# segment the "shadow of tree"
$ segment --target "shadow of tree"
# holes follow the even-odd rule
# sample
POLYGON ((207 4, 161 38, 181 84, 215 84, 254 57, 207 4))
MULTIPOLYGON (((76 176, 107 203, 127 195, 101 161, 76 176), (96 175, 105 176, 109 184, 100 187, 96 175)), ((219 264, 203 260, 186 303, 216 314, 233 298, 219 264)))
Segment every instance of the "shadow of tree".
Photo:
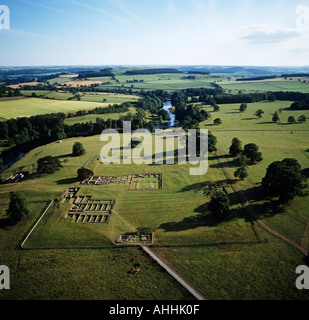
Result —
POLYGON ((0 221, 0 229, 4 229, 8 227, 13 226, 13 224, 11 220, 7 218, 1 218, 0 221))
POLYGON ((223 167, 235 168, 239 166, 235 165, 235 163, 234 159, 226 162, 217 163, 209 166, 211 168, 225 168, 223 167))
POLYGON ((218 225, 219 222, 212 219, 210 215, 203 213, 193 216, 184 218, 182 221, 176 222, 170 222, 162 224, 158 227, 158 229, 162 229, 166 232, 172 232, 183 231, 205 226, 212 227, 218 225))
POLYGON ((308 178, 309 178, 309 168, 307 168, 303 170, 303 174, 308 178))
MULTIPOLYGON (((197 183, 190 185, 188 185, 184 187, 179 191, 177 192, 185 192, 194 191, 196 193, 202 190, 207 186, 209 182, 207 181, 203 182, 197 183)), ((229 184, 229 181, 227 180, 220 180, 215 182, 218 184, 229 184)))
POLYGON ((61 159, 65 158, 74 157, 72 153, 68 154, 66 154, 58 156, 55 158, 61 159))
POLYGON ((74 177, 70 178, 63 179, 56 181, 57 184, 60 185, 68 185, 77 183, 78 181, 77 177, 74 177))

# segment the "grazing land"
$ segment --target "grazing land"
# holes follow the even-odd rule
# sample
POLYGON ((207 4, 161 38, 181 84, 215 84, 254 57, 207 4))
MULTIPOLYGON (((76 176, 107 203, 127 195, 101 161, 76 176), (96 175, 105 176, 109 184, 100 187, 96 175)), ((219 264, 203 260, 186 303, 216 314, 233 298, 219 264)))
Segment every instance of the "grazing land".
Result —
MULTIPOLYGON (((26 176, 18 183, 0 184, 0 262, 4 261, 11 269, 14 288, 8 292, 0 291, 0 299, 69 299, 138 300, 147 299, 189 300, 194 298, 168 275, 137 246, 143 243, 139 234, 150 236, 152 249, 159 257, 209 300, 247 299, 254 300, 309 300, 308 292, 295 289, 295 268, 304 263, 304 256, 292 246, 268 233, 254 220, 248 205, 260 220, 273 230, 309 250, 309 187, 304 188, 304 196, 297 196, 288 203, 279 204, 276 197, 262 197, 261 182, 270 163, 288 158, 296 158, 308 178, 309 161, 309 120, 290 124, 288 120, 292 115, 296 120, 303 116, 309 119, 309 110, 293 110, 289 107, 294 101, 262 101, 248 104, 244 112, 239 111, 240 103, 219 104, 219 111, 214 112, 214 106, 204 101, 198 95, 187 100, 186 109, 190 103, 199 113, 206 112, 209 116, 198 123, 199 129, 208 129, 217 139, 217 150, 209 154, 207 174, 199 176, 190 175, 191 163, 170 165, 153 163, 137 165, 115 164, 103 165, 100 151, 108 142, 101 141, 100 135, 87 132, 78 136, 60 138, 32 150, 2 173, 1 180, 22 173, 26 176), (231 178, 237 168, 228 151, 235 136, 244 144, 256 143, 263 155, 263 160, 247 168, 249 176, 242 180, 231 178), (210 198, 203 193, 208 183, 218 183, 228 197, 230 206, 227 216, 221 221, 214 218, 209 211, 210 198), (16 190, 25 195, 30 203, 30 216, 15 225, 9 224, 5 213, 9 203, 9 194, 16 190), (37 161, 49 155, 60 160, 62 167, 51 174, 37 174, 37 161), (82 183, 77 178, 77 170, 83 167, 92 171, 94 175, 82 183), (81 142, 87 153, 77 157, 72 157, 72 147, 77 142, 81 142), (119 239, 127 239, 136 234, 136 247, 128 246, 124 240, 119 245, 119 239), (71 188, 79 190, 71 199, 65 196, 71 188), (52 200, 51 205, 34 229, 28 234, 52 200), (248 202, 246 206, 237 189, 237 184, 248 202), (276 123, 271 120, 277 111, 281 120, 276 123), (264 111, 261 119, 254 115, 259 108, 264 111), (219 125, 213 124, 216 117, 223 122, 219 125), (134 265, 135 261, 140 263, 139 272, 134 265), (21 242, 30 234, 21 249, 21 242)), ((0 116, 3 121, 13 118, 59 112, 66 113, 131 102, 128 113, 90 114, 64 119, 64 125, 79 127, 90 122, 89 128, 104 122, 116 125, 120 117, 129 116, 138 123, 136 127, 153 122, 159 126, 160 113, 149 106, 152 100, 158 101, 154 90, 165 90, 167 96, 184 89, 220 90, 235 97, 239 90, 247 92, 292 91, 307 93, 309 84, 300 82, 296 79, 277 79, 266 81, 243 82, 216 75, 183 73, 130 75, 126 73, 129 69, 115 69, 112 77, 91 77, 84 81, 105 82, 98 86, 75 91, 66 90, 21 90, 22 96, 0 98, 0 116), (137 102, 148 98, 145 110, 137 102), (41 98, 34 98, 34 93, 41 98)), ((60 76, 49 80, 50 84, 73 79, 60 76)), ((123 149, 129 146, 121 144, 120 159, 124 159, 123 149)), ((151 153, 156 154, 154 142, 151 153)), ((168 122, 161 119, 161 125, 168 122)), ((215 93, 208 98, 215 98, 215 93)))
POLYGON ((110 103, 103 103, 83 101, 67 101, 52 99, 28 98, 23 99, 17 99, 2 101, 0 101, 0 117, 6 119, 21 117, 28 117, 34 115, 39 115, 51 113, 55 113, 62 112, 60 113, 75 112, 81 110, 86 110, 93 109, 97 107, 107 107, 110 103))

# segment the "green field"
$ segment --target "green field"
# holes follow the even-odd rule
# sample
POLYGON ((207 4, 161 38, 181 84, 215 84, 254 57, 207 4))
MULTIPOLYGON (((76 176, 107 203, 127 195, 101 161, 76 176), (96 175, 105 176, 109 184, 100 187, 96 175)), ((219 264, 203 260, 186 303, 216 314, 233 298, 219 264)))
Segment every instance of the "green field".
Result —
POLYGON ((125 113, 121 113, 103 114, 91 114, 83 116, 77 117, 66 118, 65 120, 65 124, 72 125, 76 123, 80 123, 91 122, 95 123, 97 118, 99 118, 105 120, 105 121, 109 119, 116 120, 120 118, 118 117, 124 116, 129 113, 136 114, 136 112, 135 108, 131 107, 133 108, 129 108, 129 112, 125 113))
POLYGON ((12 99, 4 101, 0 101, 0 118, 7 119, 21 117, 28 117, 34 115, 38 115, 52 113, 56 113, 60 112, 62 113, 73 112, 83 110, 93 109, 97 107, 107 107, 108 103, 102 103, 82 101, 66 101, 49 99, 31 98, 25 98, 23 99, 12 99))
POLYGON ((272 92, 281 91, 291 91, 305 93, 309 93, 309 85, 308 80, 306 83, 300 82, 297 80, 275 80, 277 81, 271 80, 273 81, 261 81, 251 82, 253 81, 243 82, 232 81, 229 83, 225 83, 223 84, 219 83, 221 87, 227 90, 231 90, 233 92, 237 92, 240 90, 244 92, 257 92, 274 91, 272 92))
MULTIPOLYGON (((287 117, 305 115, 309 120, 309 111, 293 111, 289 109, 292 101, 249 103, 246 112, 239 112, 240 104, 221 104, 219 112, 213 112, 213 107, 197 104, 211 113, 211 118, 201 123, 200 128, 210 130, 218 139, 218 152, 210 154, 208 172, 202 176, 190 176, 191 164, 159 165, 103 165, 100 159, 100 152, 105 143, 100 141, 100 136, 83 137, 67 139, 36 148, 4 172, 2 179, 23 171, 28 176, 19 184, 0 185, 0 262, 9 266, 12 271, 12 290, 6 292, 0 291, 0 299, 127 299, 135 300, 148 299, 193 299, 182 288, 137 248, 114 248, 114 244, 121 235, 139 231, 152 233, 155 252, 175 269, 208 299, 297 300, 309 299, 308 291, 298 291, 295 287, 295 268, 304 263, 302 255, 291 246, 267 233, 252 221, 239 196, 224 170, 225 165, 233 174, 236 169, 232 159, 228 154, 232 139, 237 136, 243 144, 256 143, 263 154, 263 161, 248 168, 249 176, 243 181, 238 182, 256 215, 268 226, 282 235, 302 245, 305 249, 309 250, 309 197, 297 197, 287 205, 278 206, 275 199, 264 199, 259 192, 261 182, 270 163, 287 158, 297 158, 308 177, 309 161, 309 122, 288 124, 287 117), (65 217, 73 202, 62 202, 64 191, 71 187, 80 187, 78 195, 91 197, 97 200, 116 200, 115 206, 108 223, 77 223, 65 217), (131 191, 128 184, 90 185, 80 185, 76 178, 77 170, 85 165, 93 171, 95 176, 108 176, 117 177, 144 174, 162 174, 162 191, 151 178, 141 180, 135 177, 131 191), (207 182, 218 182, 225 185, 231 205, 229 216, 222 222, 215 221, 207 211, 209 199, 202 194, 207 182), (30 200, 31 217, 13 226, 8 225, 5 214, 11 191, 20 191, 30 200), (37 159, 50 155, 59 158, 63 166, 52 175, 36 175, 37 159), (19 250, 20 244, 44 210, 51 199, 55 201, 24 244, 25 250, 19 250), (72 157, 72 147, 75 142, 81 142, 87 153, 79 157, 72 157), (140 255, 141 271, 133 275, 129 272, 132 267, 132 257, 140 255), (279 111, 280 123, 272 123, 272 114, 279 111), (254 114, 260 108, 266 113, 259 120, 254 114), (212 124, 215 118, 223 119, 221 125, 212 124)), ((68 92, 39 92, 55 99, 24 98, 0 99, 0 115, 1 119, 55 112, 70 112, 104 106, 113 103, 138 100, 139 96, 99 93, 83 94, 80 101, 64 101, 70 96, 68 92)), ((180 79, 186 74, 143 75, 127 76, 123 70, 116 70, 115 76, 119 83, 113 80, 109 87, 131 88, 131 84, 126 81, 145 80, 134 84, 134 88, 175 90, 187 87, 210 87, 214 79, 199 75, 195 80, 180 79)), ((229 90, 257 91, 273 90, 306 90, 307 84, 287 80, 256 83, 241 84, 233 82, 221 86, 229 90)), ((65 123, 70 125, 100 119, 117 119, 124 114, 90 115, 65 119, 65 123)), ((147 112, 147 121, 157 116, 147 112)), ((130 112, 135 113, 135 109, 130 107, 130 112)))

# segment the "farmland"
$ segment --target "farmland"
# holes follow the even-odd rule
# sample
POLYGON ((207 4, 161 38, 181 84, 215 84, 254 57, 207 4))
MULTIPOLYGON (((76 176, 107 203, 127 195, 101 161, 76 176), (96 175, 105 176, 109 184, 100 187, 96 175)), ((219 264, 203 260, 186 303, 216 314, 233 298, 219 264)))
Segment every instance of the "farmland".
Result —
MULTIPOLYGON (((227 300, 231 299, 308 300, 308 292, 295 290, 295 268, 303 262, 303 256, 293 247, 262 229, 252 218, 234 186, 237 183, 257 217, 269 227, 308 250, 309 197, 300 195, 287 204, 278 206, 276 199, 266 199, 261 196, 259 188, 267 168, 272 162, 295 157, 308 177, 308 144, 309 126, 308 121, 290 124, 287 119, 292 116, 297 120, 302 115, 309 119, 309 110, 290 110, 293 101, 267 101, 248 103, 245 112, 239 112, 240 103, 219 104, 220 110, 215 113, 211 105, 194 101, 192 105, 210 113, 210 117, 199 123, 199 128, 210 130, 217 139, 217 152, 210 153, 207 174, 200 176, 189 175, 190 164, 116 164, 104 165, 100 160, 101 149, 107 143, 100 140, 100 135, 74 137, 52 142, 32 150, 2 174, 2 180, 22 171, 26 176, 20 183, 0 185, 0 257, 14 270, 18 270, 13 277, 14 289, 7 293, 0 292, 0 299, 136 299, 193 299, 189 294, 136 247, 119 247, 115 245, 120 236, 140 232, 152 235, 153 250, 166 262, 208 299, 227 300), (77 195, 103 201, 116 201, 107 223, 75 223, 79 218, 79 214, 73 219, 65 218, 75 200, 63 201, 65 192, 71 188, 80 188, 77 195), (232 179, 227 174, 228 170, 233 174, 236 168, 228 149, 234 136, 241 140, 243 146, 249 143, 256 143, 263 154, 263 161, 248 167, 249 176, 243 180, 232 179), (209 198, 202 194, 208 182, 216 182, 223 186, 230 202, 230 209, 226 219, 217 222, 208 211, 209 198), (8 207, 9 193, 18 190, 30 201, 31 216, 16 225, 7 225, 5 211, 8 207), (93 171, 95 177, 127 178, 124 183, 99 184, 80 184, 77 178, 77 169, 87 167, 93 171), (37 160, 51 155, 61 161, 62 167, 52 174, 36 174, 37 160), (52 199, 52 204, 24 244, 23 251, 18 247, 52 199), (81 142, 87 151, 84 155, 72 157, 72 148, 75 142, 81 142), (131 275, 132 258, 140 255, 141 271, 131 275), (159 185, 150 175, 162 176, 162 189, 159 185), (265 112, 260 119, 254 114, 259 108, 265 112), (276 111, 281 120, 274 124, 272 118, 276 111), (215 118, 221 118, 222 124, 214 125, 215 118)), ((215 88, 214 81, 228 91, 268 91, 276 85, 281 90, 306 90, 307 84, 296 81, 269 81, 260 83, 222 82, 225 78, 197 74, 194 79, 183 79, 187 74, 128 75, 122 70, 116 70, 114 79, 90 78, 94 81, 110 81, 109 85, 96 87, 133 89, 131 94, 108 92, 85 92, 22 90, 22 97, 4 97, 0 102, 0 118, 4 119, 55 112, 70 112, 106 107, 111 103, 135 102, 139 100, 138 89, 151 90, 163 89, 168 91, 189 88, 215 88), (79 92, 80 101, 76 101, 75 92, 79 92), (32 97, 33 91, 41 98, 32 97)), ((64 124, 69 125, 118 119, 128 113, 90 114, 65 119, 64 124)), ((145 121, 158 120, 158 115, 146 110, 145 121)), ((129 111, 133 116, 138 114, 138 108, 130 106, 129 111)), ((157 152, 153 143, 153 156, 157 152)))

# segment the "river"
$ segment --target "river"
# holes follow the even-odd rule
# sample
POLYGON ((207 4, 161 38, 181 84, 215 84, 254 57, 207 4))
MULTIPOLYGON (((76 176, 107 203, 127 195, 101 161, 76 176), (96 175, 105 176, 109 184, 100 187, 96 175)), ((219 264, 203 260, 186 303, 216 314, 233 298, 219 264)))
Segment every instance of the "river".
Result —
POLYGON ((171 128, 175 127, 176 123, 176 118, 175 114, 173 114, 170 110, 172 107, 172 103, 170 101, 166 101, 165 103, 164 101, 163 108, 164 110, 168 111, 170 118, 170 120, 167 125, 158 125, 157 124, 156 129, 162 129, 171 128))

